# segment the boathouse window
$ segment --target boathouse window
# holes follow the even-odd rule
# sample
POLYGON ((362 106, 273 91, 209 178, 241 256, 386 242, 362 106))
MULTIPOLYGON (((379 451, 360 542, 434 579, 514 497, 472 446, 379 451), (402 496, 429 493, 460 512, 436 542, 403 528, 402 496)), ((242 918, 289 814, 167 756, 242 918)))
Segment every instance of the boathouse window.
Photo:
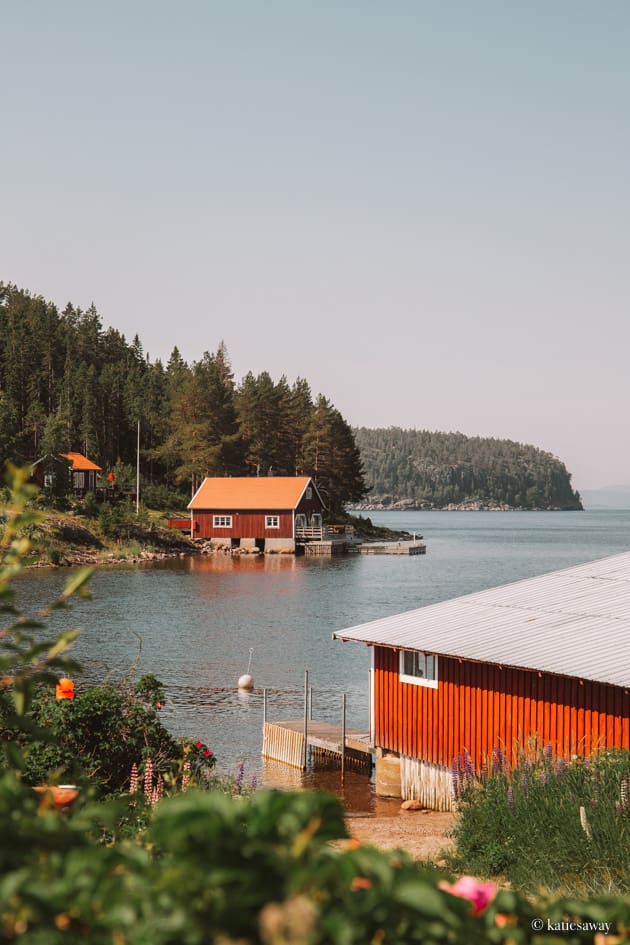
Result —
POLYGON ((311 488, 310 486, 306 488, 305 497, 307 500, 312 498, 312 486, 311 488))
POLYGON ((232 515, 213 515, 213 526, 216 528, 232 528, 232 515))
POLYGON ((400 664, 399 669, 401 682, 436 688, 438 684, 437 665, 438 660, 435 654, 417 651, 401 650, 400 655, 400 664))
POLYGON ((279 515, 267 515, 265 519, 265 528, 269 529, 276 528, 280 527, 279 515))

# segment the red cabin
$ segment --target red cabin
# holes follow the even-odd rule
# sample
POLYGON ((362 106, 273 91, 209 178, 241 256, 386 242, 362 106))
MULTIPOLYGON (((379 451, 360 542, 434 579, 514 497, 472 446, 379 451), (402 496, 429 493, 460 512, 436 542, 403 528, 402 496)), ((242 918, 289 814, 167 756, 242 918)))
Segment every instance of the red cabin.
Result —
POLYGON ((477 772, 497 747, 511 756, 534 740, 541 746, 550 745, 556 755, 587 755, 604 748, 630 748, 630 662, 627 658, 627 616, 630 609, 630 552, 602 560, 421 608, 335 633, 335 639, 360 641, 372 647, 370 725, 377 752, 377 790, 380 763, 385 784, 395 768, 400 774, 400 796, 419 800, 429 807, 450 810, 452 799, 451 766, 458 755, 468 754, 477 772))
POLYGON ((324 504, 312 479, 304 476, 290 477, 209 477, 205 479, 187 507, 191 510, 191 533, 193 538, 208 538, 216 544, 233 548, 238 547, 269 552, 295 552, 296 531, 308 526, 321 527, 324 504))

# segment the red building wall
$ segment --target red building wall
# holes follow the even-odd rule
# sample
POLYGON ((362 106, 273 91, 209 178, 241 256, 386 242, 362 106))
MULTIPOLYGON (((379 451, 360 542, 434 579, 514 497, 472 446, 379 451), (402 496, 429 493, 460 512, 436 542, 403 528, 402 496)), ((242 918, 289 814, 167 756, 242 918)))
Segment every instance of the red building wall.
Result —
POLYGON ((193 517, 194 524, 193 537, 222 538, 226 539, 235 538, 293 538, 293 511, 277 512, 235 512, 227 510, 207 511, 201 511, 193 510, 193 517), (213 523, 214 515, 232 515, 232 528, 214 528, 213 523), (268 514, 278 515, 280 528, 265 528, 265 519, 268 514))
POLYGON ((459 753, 467 749, 478 771, 495 746, 509 753, 519 747, 526 747, 529 738, 537 734, 540 745, 551 743, 555 754, 586 754, 603 747, 630 747, 630 694, 628 689, 567 677, 443 657, 438 658, 438 688, 399 682, 399 653, 389 648, 375 647, 374 674, 374 706, 375 738, 377 746, 448 767, 459 753))

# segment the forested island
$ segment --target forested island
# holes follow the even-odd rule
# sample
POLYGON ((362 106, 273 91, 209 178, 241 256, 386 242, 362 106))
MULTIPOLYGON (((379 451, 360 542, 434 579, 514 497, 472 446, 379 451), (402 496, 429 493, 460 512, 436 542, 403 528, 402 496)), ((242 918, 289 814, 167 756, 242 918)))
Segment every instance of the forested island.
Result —
POLYGON ((386 429, 357 428, 354 432, 364 466, 368 489, 361 508, 408 508, 431 509, 459 508, 476 510, 485 508, 582 510, 579 493, 572 489, 571 476, 562 462, 554 456, 533 446, 500 439, 466 436, 460 433, 447 433, 391 427, 386 429))
POLYGON ((235 381, 225 343, 188 364, 175 345, 166 364, 145 354, 138 334, 130 342, 116 328, 106 327, 93 304, 86 311, 69 304, 63 309, 14 285, 0 282, 0 458, 22 466, 45 456, 78 450, 115 477, 119 489, 135 483, 138 427, 140 431, 140 473, 143 499, 154 508, 184 508, 192 492, 205 476, 312 475, 333 521, 349 507, 581 509, 580 496, 571 488, 570 475, 560 460, 534 447, 503 440, 395 428, 354 430, 324 394, 314 394, 306 378, 274 380, 267 371, 235 381))

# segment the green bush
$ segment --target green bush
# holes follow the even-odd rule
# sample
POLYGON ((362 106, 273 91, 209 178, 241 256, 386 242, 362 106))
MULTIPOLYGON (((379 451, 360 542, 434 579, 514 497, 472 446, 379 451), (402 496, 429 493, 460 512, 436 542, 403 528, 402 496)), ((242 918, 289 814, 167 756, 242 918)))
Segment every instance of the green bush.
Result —
POLYGON ((134 763, 141 765, 151 757, 156 775, 172 776, 182 762, 183 744, 171 736, 163 726, 155 705, 147 704, 137 692, 123 683, 109 683, 84 689, 78 684, 74 700, 57 700, 51 686, 37 689, 30 717, 37 727, 47 729, 47 741, 36 740, 28 733, 20 739, 20 744, 27 749, 24 779, 29 784, 49 784, 50 772, 63 771, 63 781, 74 783, 91 783, 102 795, 128 788, 131 769, 134 763))
POLYGON ((597 893, 630 893, 630 753, 626 751, 605 751, 591 758, 555 758, 547 748, 528 755, 524 752, 514 768, 508 766, 502 753, 496 752, 488 775, 479 782, 466 781, 465 772, 454 835, 456 850, 450 865, 485 876, 502 876, 515 886, 527 891, 535 891, 541 888, 581 895, 597 893))

